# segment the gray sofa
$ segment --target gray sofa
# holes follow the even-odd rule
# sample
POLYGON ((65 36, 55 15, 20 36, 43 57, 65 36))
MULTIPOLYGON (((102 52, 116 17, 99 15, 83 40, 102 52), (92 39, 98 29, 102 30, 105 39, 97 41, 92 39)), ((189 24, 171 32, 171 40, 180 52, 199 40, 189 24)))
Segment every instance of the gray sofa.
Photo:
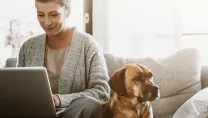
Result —
MULTIPOLYGON (((177 52, 173 54, 168 57, 160 59, 144 58, 133 59, 116 57, 110 54, 105 54, 105 58, 107 65, 110 78, 116 70, 127 64, 132 63, 140 63, 145 65, 151 69, 154 75, 154 80, 156 84, 160 87, 161 91, 161 98, 158 100, 151 102, 153 107, 154 117, 155 118, 171 118, 180 106, 184 103, 192 96, 203 88, 207 87, 208 85, 208 66, 201 66, 200 61, 200 56, 198 52, 194 49, 189 49, 185 50, 182 50, 177 52)), ((9 58, 6 62, 6 67, 14 67, 16 64, 16 58, 9 58)))

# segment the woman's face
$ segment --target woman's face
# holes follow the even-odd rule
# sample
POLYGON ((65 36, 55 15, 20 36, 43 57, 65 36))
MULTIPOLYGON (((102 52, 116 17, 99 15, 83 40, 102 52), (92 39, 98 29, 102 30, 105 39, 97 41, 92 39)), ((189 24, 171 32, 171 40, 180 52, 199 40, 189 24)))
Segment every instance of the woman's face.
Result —
POLYGON ((43 28, 47 35, 56 35, 62 31, 66 26, 66 18, 68 17, 69 13, 66 9, 66 8, 62 6, 58 3, 56 2, 52 2, 46 3, 36 2, 37 16, 37 17, 42 28, 43 28))

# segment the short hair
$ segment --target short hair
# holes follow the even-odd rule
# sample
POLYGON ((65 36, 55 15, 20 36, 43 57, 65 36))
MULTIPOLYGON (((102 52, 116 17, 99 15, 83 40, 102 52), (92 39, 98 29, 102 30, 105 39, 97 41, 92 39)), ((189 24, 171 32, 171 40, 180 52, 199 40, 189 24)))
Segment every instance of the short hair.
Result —
POLYGON ((71 0, 35 0, 35 2, 39 2, 46 3, 50 2, 59 1, 61 5, 68 9, 72 8, 71 7, 71 0))

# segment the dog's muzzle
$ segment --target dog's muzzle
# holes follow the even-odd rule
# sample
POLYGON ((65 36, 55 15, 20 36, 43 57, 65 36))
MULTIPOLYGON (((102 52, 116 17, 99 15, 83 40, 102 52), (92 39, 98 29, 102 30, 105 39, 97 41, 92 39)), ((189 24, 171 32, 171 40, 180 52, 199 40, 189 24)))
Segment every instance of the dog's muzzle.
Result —
POLYGON ((150 85, 143 91, 143 98, 144 96, 143 100, 144 99, 147 101, 151 101, 157 99, 159 99, 160 96, 159 87, 150 85))

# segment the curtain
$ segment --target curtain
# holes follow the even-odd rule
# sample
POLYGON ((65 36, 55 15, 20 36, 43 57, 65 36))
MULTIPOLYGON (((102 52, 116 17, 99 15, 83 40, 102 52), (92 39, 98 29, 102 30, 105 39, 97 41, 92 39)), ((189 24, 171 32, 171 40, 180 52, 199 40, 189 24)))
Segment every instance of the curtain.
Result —
POLYGON ((93 34, 95 38, 98 42, 103 48, 104 53, 110 53, 122 57, 147 57, 151 56, 156 58, 169 55, 170 53, 179 49, 181 32, 180 31, 180 17, 179 10, 174 0, 103 0, 93 0, 93 34))

